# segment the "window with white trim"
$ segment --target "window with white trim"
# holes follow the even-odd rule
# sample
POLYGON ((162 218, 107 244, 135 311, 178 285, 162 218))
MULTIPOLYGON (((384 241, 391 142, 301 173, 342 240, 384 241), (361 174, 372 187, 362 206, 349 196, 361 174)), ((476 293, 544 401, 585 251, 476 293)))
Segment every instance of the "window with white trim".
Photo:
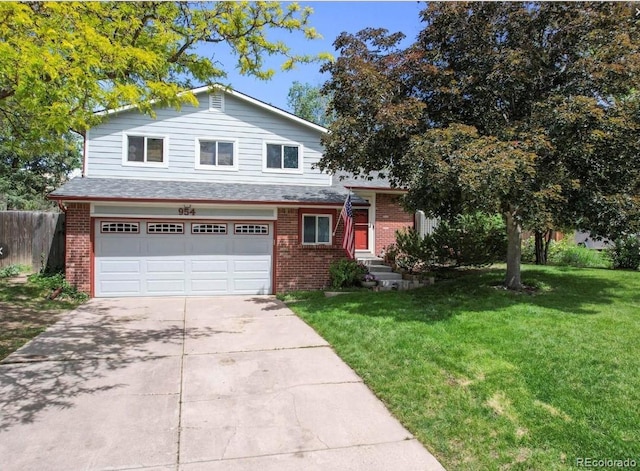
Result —
POLYGON ((327 245, 331 244, 331 235, 332 219, 330 215, 322 214, 304 214, 302 217, 302 243, 306 245, 327 245))
POLYGON ((265 143, 264 170, 269 171, 276 171, 299 172, 302 168, 302 146, 295 144, 265 143))
POLYGON ((147 234, 184 234, 184 223, 147 223, 147 234))
POLYGON ((139 233, 139 223, 127 222, 101 222, 100 229, 101 233, 139 233))
POLYGON ((192 223, 191 228, 191 232, 194 234, 227 234, 227 224, 207 223, 192 223))
POLYGON ((265 235, 269 235, 269 226, 266 224, 235 224, 234 229, 235 234, 244 234, 265 235))
POLYGON ((159 165, 164 166, 166 163, 166 151, 165 146, 166 140, 164 137, 137 135, 125 135, 125 148, 124 159, 126 163, 135 165, 140 164, 159 165))
POLYGON ((237 169, 237 143, 233 140, 198 138, 196 141, 196 168, 209 169, 232 170, 237 169))

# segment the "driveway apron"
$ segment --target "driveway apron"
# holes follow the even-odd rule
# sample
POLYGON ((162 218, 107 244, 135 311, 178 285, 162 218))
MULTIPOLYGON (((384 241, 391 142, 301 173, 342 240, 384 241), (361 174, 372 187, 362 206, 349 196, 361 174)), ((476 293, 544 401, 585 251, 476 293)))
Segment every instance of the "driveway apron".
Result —
POLYGON ((4 471, 55 470, 239 470, 282 471, 313 470, 443 470, 435 458, 399 423, 323 339, 279 301, 269 296, 244 297, 95 299, 78 308, 0 364, 0 468, 4 471))

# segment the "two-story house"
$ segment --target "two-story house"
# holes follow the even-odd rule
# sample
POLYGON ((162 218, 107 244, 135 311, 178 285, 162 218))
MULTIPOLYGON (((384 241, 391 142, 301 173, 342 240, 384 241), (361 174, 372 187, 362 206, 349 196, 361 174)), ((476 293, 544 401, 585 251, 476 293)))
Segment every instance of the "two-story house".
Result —
POLYGON ((74 178, 50 195, 66 213, 66 277, 69 282, 95 297, 243 294, 264 294, 325 287, 329 280, 328 269, 330 262, 345 256, 342 244, 343 227, 338 217, 347 195, 352 192, 357 254, 379 254, 384 247, 393 242, 396 229, 414 225, 414 215, 404 212, 397 201, 400 193, 383 181, 343 180, 315 169, 323 151, 320 140, 326 129, 236 91, 204 88, 193 90, 200 106, 185 105, 181 110, 158 108, 153 118, 132 108, 108 112, 105 120, 86 134, 82 177, 74 178))

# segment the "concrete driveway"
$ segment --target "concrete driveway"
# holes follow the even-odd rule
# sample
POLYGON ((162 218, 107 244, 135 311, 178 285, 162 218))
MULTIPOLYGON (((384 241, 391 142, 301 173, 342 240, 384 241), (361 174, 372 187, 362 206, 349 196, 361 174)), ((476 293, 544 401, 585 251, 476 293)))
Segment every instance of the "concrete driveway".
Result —
POLYGON ((0 364, 0 467, 3 471, 54 470, 258 470, 262 471, 335 470, 442 470, 438 462, 395 420, 355 374, 314 331, 272 296, 247 297, 94 299, 70 314, 0 364))

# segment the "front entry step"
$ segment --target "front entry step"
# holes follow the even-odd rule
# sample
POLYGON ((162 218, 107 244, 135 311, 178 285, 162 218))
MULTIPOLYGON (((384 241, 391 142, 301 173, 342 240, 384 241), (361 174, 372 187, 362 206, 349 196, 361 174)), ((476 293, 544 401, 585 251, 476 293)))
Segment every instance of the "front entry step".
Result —
POLYGON ((404 280, 401 274, 393 271, 391 267, 384 262, 381 258, 368 254, 366 255, 357 255, 357 261, 365 265, 368 269, 370 274, 374 275, 378 283, 378 289, 383 290, 405 290, 417 288, 425 285, 425 283, 411 280, 404 280))

